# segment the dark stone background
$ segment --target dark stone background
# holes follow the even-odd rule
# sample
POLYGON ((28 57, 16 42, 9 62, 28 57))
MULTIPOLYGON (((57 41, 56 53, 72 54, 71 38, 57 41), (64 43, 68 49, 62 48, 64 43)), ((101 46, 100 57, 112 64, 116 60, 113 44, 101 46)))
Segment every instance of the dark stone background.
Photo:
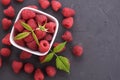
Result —
MULTIPOLYGON (((45 75, 45 80, 120 80, 120 30, 120 0, 60 0, 60 1, 63 5, 64 8, 64 6, 73 8, 76 10, 75 21, 74 27, 70 30, 73 34, 74 40, 73 42, 67 45, 67 49, 64 53, 60 54, 66 56, 70 59, 71 63, 71 74, 68 74, 64 72, 60 71, 58 71, 56 76, 54 78, 50 78, 45 75), (78 58, 72 55, 71 52, 71 47, 68 47, 76 44, 83 45, 84 49, 84 54, 83 56, 78 58)), ((21 71, 21 73, 17 75, 13 73, 12 69, 11 68, 11 63, 13 59, 19 60, 19 56, 20 50, 15 48, 16 47, 12 47, 12 53, 11 57, 6 59, 5 57, 3 60, 3 66, 0 70, 0 80, 33 80, 33 73, 31 76, 23 72, 25 71, 21 71)), ((14 0, 12 0, 12 5, 15 9, 17 14, 20 9, 25 6, 32 4, 38 5, 37 0, 25 0, 25 2, 20 4, 18 3, 14 0)), ((40 67, 44 71, 45 66, 50 65, 54 65, 54 60, 50 63, 41 65, 38 61, 36 56, 34 56, 29 60, 22 61, 25 62, 23 63, 30 62, 34 63, 35 67, 40 67)), ((50 8, 46 10, 42 10, 56 17, 59 21, 60 23, 63 18, 61 14, 60 15, 60 11, 56 13, 50 8)), ((59 31, 57 36, 56 41, 61 41, 61 36, 65 29, 60 25, 59 31)), ((0 23, 0 40, 2 39, 4 35, 11 31, 6 32, 2 30, 2 26, 0 23)), ((6 7, 3 7, 0 3, 0 22, 3 17, 5 17, 3 14, 3 9, 6 7)), ((1 44, 0 48, 5 46, 1 44)), ((40 6, 39 9, 41 10, 40 6)))

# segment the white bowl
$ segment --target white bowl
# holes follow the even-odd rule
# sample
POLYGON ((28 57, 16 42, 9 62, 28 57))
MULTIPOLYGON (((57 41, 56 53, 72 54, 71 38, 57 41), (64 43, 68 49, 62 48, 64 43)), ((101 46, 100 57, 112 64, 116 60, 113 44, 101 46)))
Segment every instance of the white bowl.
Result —
POLYGON ((25 7, 21 9, 18 14, 16 18, 15 22, 19 19, 22 11, 25 10, 25 9, 34 11, 34 12, 42 14, 46 16, 51 20, 56 23, 56 29, 52 39, 50 43, 50 47, 48 51, 44 53, 42 53, 38 51, 34 51, 26 47, 23 47, 17 44, 16 43, 14 40, 14 34, 13 36, 14 32, 14 25, 12 28, 10 36, 10 40, 11 44, 19 49, 23 50, 35 55, 42 56, 46 55, 50 50, 56 37, 58 30, 59 25, 58 20, 54 17, 46 13, 36 9, 27 7, 25 7))

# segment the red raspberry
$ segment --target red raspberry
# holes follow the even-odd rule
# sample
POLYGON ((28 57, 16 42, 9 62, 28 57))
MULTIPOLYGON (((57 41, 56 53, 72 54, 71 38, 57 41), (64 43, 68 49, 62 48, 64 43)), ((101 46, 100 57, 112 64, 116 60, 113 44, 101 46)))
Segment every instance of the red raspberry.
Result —
POLYGON ((71 42, 73 40, 72 33, 69 31, 68 31, 64 32, 64 34, 62 35, 62 39, 68 42, 71 42))
POLYGON ((34 40, 34 39, 31 33, 26 37, 24 39, 25 42, 29 43, 34 40))
POLYGON ((24 47, 25 45, 25 44, 24 40, 20 39, 22 40, 15 40, 15 42, 19 45, 24 47))
POLYGON ((65 7, 64 9, 63 7, 62 13, 64 17, 71 17, 75 15, 75 11, 73 9, 65 7))
POLYGON ((26 7, 35 8, 33 9, 37 9, 39 8, 35 5, 29 5, 26 7))
POLYGON ((20 55, 20 59, 21 59, 23 60, 28 59, 32 57, 32 54, 28 52, 24 51, 22 51, 20 55))
POLYGON ((36 16, 35 12, 34 12, 30 10, 23 10, 21 14, 22 18, 25 20, 31 19, 35 17, 36 16))
POLYGON ((34 76, 34 80, 44 80, 44 75, 40 69, 36 69, 34 76))
POLYGON ((18 74, 22 68, 23 64, 22 62, 14 60, 12 63, 12 68, 15 73, 18 74))
POLYGON ((54 1, 56 0, 52 1, 51 2, 52 8, 54 11, 58 11, 62 6, 60 2, 58 1, 54 1))
POLYGON ((47 66, 49 67, 46 67, 46 72, 49 77, 54 77, 56 75, 56 71, 55 67, 51 66, 47 66))
POLYGON ((44 31, 39 30, 35 30, 35 33, 37 37, 39 40, 44 38, 46 34, 46 32, 44 31))
POLYGON ((24 66, 24 71, 29 74, 30 74, 34 71, 34 67, 33 64, 29 63, 26 63, 24 66))
POLYGON ((11 0, 1 0, 1 3, 5 6, 9 5, 11 2, 11 0))
POLYGON ((15 0, 20 3, 24 2, 24 0, 15 0))
POLYGON ((45 27, 47 28, 49 33, 54 33, 55 32, 56 24, 54 22, 50 22, 48 23, 47 23, 45 27))
POLYGON ((53 37, 51 34, 47 34, 44 39, 48 41, 51 41, 53 37))
POLYGON ((37 22, 41 25, 45 24, 46 20, 47 22, 47 17, 44 15, 36 15, 35 20, 36 18, 36 22, 37 22))
POLYGON ((50 2, 47 0, 39 0, 39 3, 42 9, 46 9, 50 6, 50 2))
POLYGON ((73 45, 72 51, 75 56, 81 56, 83 54, 83 50, 82 46, 76 45, 74 47, 73 45))
POLYGON ((41 40, 40 43, 39 51, 42 53, 47 52, 49 50, 50 46, 49 42, 46 40, 41 40))
POLYGON ((46 56, 39 56, 39 61, 42 62, 44 60, 46 56))
POLYGON ((63 18, 62 24, 65 28, 69 29, 72 28, 74 21, 73 22, 73 17, 69 17, 64 19, 63 18))
POLYGON ((2 66, 2 58, 0 58, 0 69, 2 66))
POLYGON ((10 46, 11 45, 10 40, 10 33, 7 34, 7 36, 6 34, 2 40, 2 44, 10 46))
POLYGON ((2 21, 2 26, 4 30, 8 30, 12 23, 12 21, 6 18, 3 18, 2 21))
POLYGON ((34 30, 37 28, 37 25, 34 19, 29 19, 31 20, 28 20, 27 24, 34 30))
POLYGON ((9 57, 11 54, 11 50, 8 48, 3 48, 0 50, 0 54, 5 57, 9 57))
POLYGON ((38 50, 38 45, 37 47, 36 41, 32 41, 32 42, 27 43, 27 47, 30 49, 35 51, 38 50))
MULTIPOLYGON (((21 32, 25 29, 24 28, 21 24, 21 20, 17 20, 19 21, 15 22, 14 26, 15 30, 19 31, 17 32, 21 32)), ((22 21, 23 21, 23 20, 22 19, 22 21)))
POLYGON ((8 8, 3 11, 5 15, 11 18, 14 18, 15 14, 15 9, 11 6, 8 7, 8 8))

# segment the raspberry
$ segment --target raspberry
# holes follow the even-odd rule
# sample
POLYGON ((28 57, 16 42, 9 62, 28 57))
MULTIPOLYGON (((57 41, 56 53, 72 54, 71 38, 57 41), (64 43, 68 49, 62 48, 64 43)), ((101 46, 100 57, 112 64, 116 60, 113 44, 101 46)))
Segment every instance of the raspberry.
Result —
POLYGON ((4 30, 8 30, 12 23, 12 21, 6 18, 3 18, 2 21, 2 26, 4 30))
POLYGON ((0 69, 2 66, 2 58, 0 58, 0 69))
POLYGON ((15 0, 20 3, 24 2, 24 0, 15 0))
POLYGON ((44 39, 48 41, 51 41, 53 36, 51 34, 47 34, 44 39))
POLYGON ((22 18, 25 20, 31 19, 35 17, 36 16, 35 12, 34 12, 30 10, 23 10, 21 14, 22 18))
POLYGON ((19 31, 17 32, 21 32, 25 29, 24 28, 21 24, 21 21, 24 21, 22 20, 17 20, 19 21, 15 22, 14 26, 15 30, 19 31))
POLYGON ((62 24, 65 28, 69 29, 72 28, 74 22, 73 17, 70 17, 63 19, 62 24))
POLYGON ((69 31, 68 31, 64 32, 64 34, 62 35, 62 39, 68 42, 71 42, 73 40, 72 33, 69 31))
POLYGON ((7 36, 6 34, 2 40, 2 44, 10 46, 11 45, 10 40, 10 33, 7 34, 7 36))
POLYGON ((75 11, 73 9, 65 7, 64 9, 63 7, 62 13, 64 17, 71 17, 75 15, 75 11))
POLYGON ((11 2, 11 0, 1 0, 1 3, 5 6, 9 5, 11 2))
POLYGON ((12 68, 15 73, 18 74, 22 68, 23 64, 22 62, 14 60, 12 63, 12 68))
POLYGON ((0 54, 5 57, 9 57, 11 54, 11 50, 8 48, 3 48, 0 50, 0 54))
POLYGON ((40 68, 36 69, 34 76, 34 80, 44 80, 44 75, 40 69, 38 69, 40 68))
POLYGON ((39 8, 35 5, 29 5, 26 7, 35 8, 33 9, 37 9, 39 8))
POLYGON ((34 40, 34 39, 31 33, 26 37, 24 39, 25 42, 29 43, 34 40))
POLYGON ((76 45, 74 47, 73 45, 72 51, 75 56, 81 56, 83 54, 83 50, 82 46, 76 45))
POLYGON ((32 57, 32 54, 28 52, 24 51, 22 51, 20 55, 20 59, 21 59, 23 60, 28 59, 32 57))
POLYGON ((27 47, 32 50, 36 51, 38 48, 38 47, 35 41, 34 41, 27 43, 27 47))
POLYGON ((42 9, 46 9, 50 6, 50 2, 47 0, 39 0, 39 3, 42 9))
POLYGON ((56 75, 56 71, 55 67, 51 66, 47 66, 49 67, 46 67, 46 72, 49 77, 54 77, 56 75))
POLYGON ((52 1, 51 2, 52 8, 54 11, 58 11, 62 6, 60 2, 58 1, 54 1, 56 0, 52 1))
POLYGON ((34 67, 33 64, 29 63, 26 63, 24 66, 24 71, 29 74, 30 74, 34 71, 34 67))
POLYGON ((3 11, 5 15, 11 18, 14 18, 15 14, 15 9, 11 6, 8 7, 8 8, 3 11))
POLYGON ((19 45, 24 47, 25 45, 25 44, 24 40, 20 39, 22 40, 15 40, 15 42, 19 45))
POLYGON ((44 15, 36 15, 35 19, 36 19, 37 22, 41 25, 45 24, 46 20, 47 22, 47 17, 44 15))
POLYGON ((37 28, 37 25, 34 19, 29 19, 31 20, 28 20, 27 24, 34 30, 37 28))
POLYGON ((46 56, 39 56, 39 61, 42 62, 44 60, 46 56))
POLYGON ((41 40, 40 43, 39 51, 43 53, 48 51, 50 47, 50 45, 48 41, 46 40, 41 40))
POLYGON ((49 33, 54 33, 55 32, 56 24, 54 22, 50 22, 48 23, 47 23, 45 27, 47 28, 49 33))
POLYGON ((37 37, 39 40, 44 38, 46 34, 46 32, 41 30, 35 30, 35 33, 37 37))

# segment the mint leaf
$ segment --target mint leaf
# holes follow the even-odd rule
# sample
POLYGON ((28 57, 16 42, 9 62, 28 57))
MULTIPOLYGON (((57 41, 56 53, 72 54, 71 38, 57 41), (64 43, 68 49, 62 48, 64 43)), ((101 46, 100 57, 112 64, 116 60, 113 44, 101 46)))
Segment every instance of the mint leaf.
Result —
POLYGON ((69 61, 66 57, 58 56, 57 55, 56 62, 56 67, 59 69, 69 73, 70 71, 70 65, 69 61))
POLYGON ((18 35, 14 37, 15 40, 19 40, 24 38, 28 36, 30 33, 31 32, 22 32, 24 33, 19 33, 18 35))
POLYGON ((67 42, 63 42, 61 43, 54 48, 53 51, 53 52, 58 53, 59 52, 65 47, 66 43, 67 42))
POLYGON ((21 24, 25 29, 29 31, 33 31, 31 27, 27 24, 25 22, 21 21, 21 24))
POLYGON ((35 33, 32 31, 32 35, 38 46, 39 46, 39 42, 37 37, 35 33))
POLYGON ((49 53, 41 63, 43 63, 51 61, 54 56, 54 53, 49 53))

